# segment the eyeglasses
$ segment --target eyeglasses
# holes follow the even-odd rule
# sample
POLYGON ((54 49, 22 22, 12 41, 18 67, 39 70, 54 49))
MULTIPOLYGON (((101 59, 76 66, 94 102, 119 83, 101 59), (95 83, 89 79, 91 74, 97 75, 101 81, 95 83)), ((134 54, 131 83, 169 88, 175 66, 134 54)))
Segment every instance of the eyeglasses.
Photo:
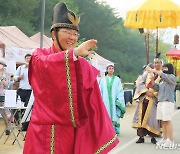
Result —
POLYGON ((72 34, 68 31, 64 30, 60 31, 62 30, 59 31, 62 32, 68 36, 69 37, 73 36, 73 37, 77 38, 81 35, 78 33, 72 34))

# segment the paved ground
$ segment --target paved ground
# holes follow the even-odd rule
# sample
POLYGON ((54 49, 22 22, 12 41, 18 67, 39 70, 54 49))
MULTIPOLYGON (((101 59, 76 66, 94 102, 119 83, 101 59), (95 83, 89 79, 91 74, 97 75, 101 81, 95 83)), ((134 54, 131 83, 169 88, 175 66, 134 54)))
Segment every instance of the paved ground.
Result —
MULTIPOLYGON (((121 120, 121 134, 119 137, 121 142, 119 144, 116 148, 112 150, 109 154, 145 154, 143 153, 150 154, 178 154, 180 153, 180 149, 170 149, 172 150, 162 149, 156 149, 156 146, 150 143, 150 138, 148 137, 145 138, 145 143, 143 144, 137 144, 134 142, 138 139, 136 135, 136 130, 131 128, 131 125, 132 119, 136 105, 134 102, 133 105, 129 104, 127 104, 127 111, 124 118, 122 119, 121 120)), ((0 140, 0 154, 21 154, 22 152, 22 148, 19 147, 17 143, 17 141, 13 146, 12 143, 14 139, 12 135, 11 135, 6 144, 3 144, 6 138, 6 137, 4 134, 3 136, 0 140)), ((179 148, 180 148, 180 110, 175 110, 175 113, 173 118, 174 132, 174 137, 175 143, 179 143, 179 148)), ((4 127, 2 119, 0 119, 0 135, 3 131, 4 127)), ((19 140, 23 148, 24 141, 23 143, 23 139, 20 135, 19 140)))
MULTIPOLYGON (((120 142, 118 146, 110 152, 108 153, 111 154, 180 154, 180 110, 175 109, 174 115, 173 117, 174 135, 174 140, 178 148, 172 149, 161 149, 155 145, 152 144, 150 140, 151 140, 151 138, 147 136, 146 138, 145 136, 145 143, 141 144, 137 144, 134 142, 136 142, 138 138, 136 135, 136 130, 132 128, 131 127, 133 115, 131 115, 124 117, 121 121, 121 134, 119 138, 120 140, 120 142)), ((157 138, 157 140, 160 140, 160 138, 157 138)), ((130 111, 132 112, 135 108, 130 111)))
MULTIPOLYGON (((4 133, 1 139, 0 137, 0 154, 22 154, 22 148, 24 143, 23 142, 23 137, 20 135, 18 138, 20 142, 20 145, 22 146, 21 149, 17 143, 16 141, 14 145, 12 145, 12 144, 14 140, 14 136, 11 134, 8 139, 6 143, 4 144, 5 141, 7 137, 4 133)), ((3 120, 1 118, 0 121, 0 136, 4 130, 5 127, 4 126, 3 120)), ((16 135, 18 133, 16 129, 15 131, 16 135)))

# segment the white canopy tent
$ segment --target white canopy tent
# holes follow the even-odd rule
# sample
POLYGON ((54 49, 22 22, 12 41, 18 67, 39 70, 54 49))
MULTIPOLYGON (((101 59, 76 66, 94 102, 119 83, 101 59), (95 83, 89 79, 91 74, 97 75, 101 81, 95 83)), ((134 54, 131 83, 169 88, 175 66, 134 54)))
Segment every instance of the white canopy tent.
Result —
POLYGON ((20 30, 15 26, 1 26, 0 29, 0 57, 3 57, 7 61, 9 72, 14 73, 15 71, 16 66, 15 65, 19 63, 23 63, 25 62, 24 57, 27 53, 32 53, 35 48, 39 47, 39 44, 33 41, 20 30))
MULTIPOLYGON (((43 35, 43 47, 47 48, 52 46, 53 41, 51 41, 53 40, 45 35, 43 35)), ((40 44, 41 33, 39 32, 29 38, 31 39, 31 40, 39 44, 40 44)))
POLYGON ((0 27, 0 42, 1 57, 3 57, 7 60, 14 60, 18 63, 23 63, 24 61, 24 55, 28 53, 32 53, 33 49, 39 47, 39 44, 33 41, 20 30, 15 26, 7 26, 5 27, 0 27))
POLYGON ((91 62, 93 66, 97 68, 100 72, 101 76, 104 76, 104 74, 106 71, 106 66, 109 64, 114 64, 114 62, 112 62, 104 58, 96 53, 94 54, 96 55, 92 55, 92 59, 91 62))

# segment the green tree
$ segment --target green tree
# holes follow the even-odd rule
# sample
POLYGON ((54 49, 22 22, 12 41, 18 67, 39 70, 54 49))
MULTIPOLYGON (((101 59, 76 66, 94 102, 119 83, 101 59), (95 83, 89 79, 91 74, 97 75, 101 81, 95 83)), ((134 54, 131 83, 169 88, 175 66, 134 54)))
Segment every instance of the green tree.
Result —
MULTIPOLYGON (((66 3, 69 9, 73 9, 76 12, 78 12, 78 8, 74 6, 74 2, 70 0, 46 0, 45 7, 45 12, 44 27, 45 25, 44 30, 46 35, 49 36, 50 36, 50 28, 52 24, 52 15, 53 11, 52 11, 55 4, 56 4, 61 1, 66 3)), ((38 6, 34 11, 35 17, 36 15, 37 20, 33 22, 33 26, 35 27, 35 33, 39 32, 41 27, 41 11, 42 3, 41 1, 43 0, 36 0, 39 1, 39 5, 38 6)))
POLYGON ((33 25, 33 21, 34 23, 37 19, 37 18, 34 14, 34 9, 36 9, 37 8, 39 4, 39 0, 1 0, 0 7, 0 25, 2 26, 6 26, 6 25, 10 26, 14 26, 14 25, 21 29, 24 32, 29 35, 32 34, 33 34, 35 28, 33 25))
POLYGON ((135 79, 138 72, 138 68, 141 68, 144 63, 144 44, 142 36, 138 34, 137 30, 133 30, 124 28, 124 21, 120 18, 119 18, 114 14, 114 10, 108 5, 104 3, 100 4, 91 0, 80 0, 76 2, 79 7, 79 14, 83 15, 81 16, 80 30, 81 38, 85 38, 87 39, 94 38, 98 40, 98 48, 97 52, 104 57, 116 63, 116 73, 121 75, 124 80, 128 80, 134 78, 135 79), (130 74, 131 73, 128 78, 126 74, 130 74), (132 63, 133 60, 133 65, 132 63))

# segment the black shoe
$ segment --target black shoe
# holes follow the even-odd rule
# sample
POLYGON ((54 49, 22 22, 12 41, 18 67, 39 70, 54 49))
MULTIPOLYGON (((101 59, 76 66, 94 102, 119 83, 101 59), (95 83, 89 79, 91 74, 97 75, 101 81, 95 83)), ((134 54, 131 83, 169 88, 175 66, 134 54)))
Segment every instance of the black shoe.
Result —
POLYGON ((137 143, 144 143, 144 138, 140 137, 136 142, 137 143))
POLYGON ((157 142, 155 138, 153 136, 151 139, 151 143, 156 144, 157 142))
POLYGON ((177 107, 177 109, 180 109, 180 107, 177 107))
POLYGON ((10 134, 10 130, 6 130, 5 132, 7 136, 8 135, 10 134))

